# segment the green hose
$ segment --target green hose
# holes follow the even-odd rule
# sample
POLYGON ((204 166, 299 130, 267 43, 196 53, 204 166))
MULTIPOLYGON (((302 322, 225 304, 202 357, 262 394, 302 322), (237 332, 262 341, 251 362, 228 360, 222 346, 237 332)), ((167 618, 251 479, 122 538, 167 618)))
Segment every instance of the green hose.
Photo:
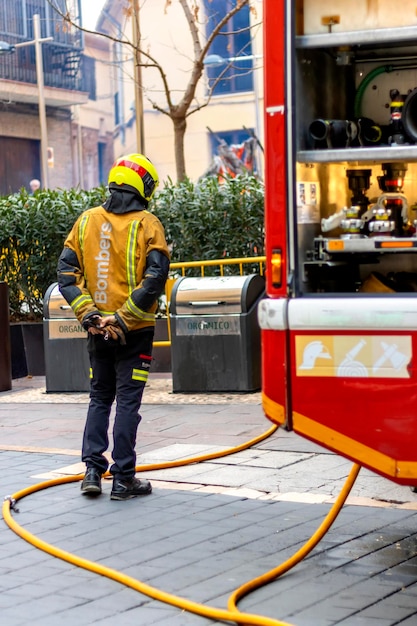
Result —
POLYGON ((361 111, 362 99, 365 91, 369 84, 379 75, 383 73, 389 73, 395 68, 391 65, 378 66, 380 67, 375 68, 367 74, 358 87, 355 97, 354 106, 354 115, 355 119, 361 118, 361 111))

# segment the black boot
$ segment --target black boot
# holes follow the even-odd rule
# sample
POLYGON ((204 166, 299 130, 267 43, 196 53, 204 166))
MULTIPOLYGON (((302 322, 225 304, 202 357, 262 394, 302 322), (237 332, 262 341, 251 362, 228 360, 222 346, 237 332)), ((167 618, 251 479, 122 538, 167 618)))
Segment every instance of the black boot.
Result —
POLYGON ((102 490, 101 485, 101 472, 96 469, 92 467, 88 467, 81 485, 81 490, 83 494, 92 495, 97 495, 101 494, 102 490))
POLYGON ((145 479, 140 480, 134 477, 130 480, 115 478, 113 480, 113 484, 110 497, 111 500, 124 500, 133 498, 138 496, 150 494, 152 490, 151 483, 145 479))

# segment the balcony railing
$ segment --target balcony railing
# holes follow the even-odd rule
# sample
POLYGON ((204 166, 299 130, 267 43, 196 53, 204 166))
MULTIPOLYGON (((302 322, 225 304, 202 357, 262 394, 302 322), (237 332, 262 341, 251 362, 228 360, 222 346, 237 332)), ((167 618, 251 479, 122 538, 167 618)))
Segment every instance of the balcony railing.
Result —
MULTIPOLYGON (((84 33, 75 27, 69 27, 47 0, 0 0, 0 40, 17 47, 12 54, 0 56, 0 79, 32 84, 37 84, 35 45, 24 45, 34 40, 34 16, 39 15, 40 34, 42 38, 52 37, 53 41, 46 41, 42 43, 43 68, 45 86, 74 91, 82 91, 83 76, 81 61, 84 44, 84 33)), ((55 4, 63 13, 69 9, 77 25, 80 19, 80 0, 55 0, 55 4)))
MULTIPOLYGON (((82 90, 83 84, 83 77, 80 63, 82 56, 80 50, 63 45, 43 43, 43 52, 44 83, 46 87, 52 87, 70 90, 82 90)), ((14 53, 0 56, 0 80, 8 80, 33 84, 37 83, 36 71, 35 46, 16 48, 14 53)))
POLYGON ((49 0, 0 0, 0 40, 15 44, 23 43, 34 39, 34 30, 33 19, 34 15, 39 15, 41 37, 53 37, 55 43, 82 50, 84 33, 75 26, 80 25, 80 6, 81 0, 54 0, 52 4, 49 0), (75 27, 69 25, 61 16, 65 14, 69 12, 75 27))

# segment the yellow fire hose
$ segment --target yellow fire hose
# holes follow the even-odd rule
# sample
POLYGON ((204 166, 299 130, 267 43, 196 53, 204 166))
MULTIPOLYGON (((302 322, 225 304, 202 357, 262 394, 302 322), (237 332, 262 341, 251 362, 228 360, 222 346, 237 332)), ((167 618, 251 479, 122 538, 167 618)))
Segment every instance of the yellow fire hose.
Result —
MULTIPOLYGON (((200 604, 163 591, 113 569, 85 559, 54 546, 33 535, 18 524, 11 514, 11 510, 16 510, 16 502, 33 493, 61 484, 80 481, 84 475, 63 477, 36 484, 5 498, 2 509, 3 518, 8 526, 19 536, 37 548, 53 556, 77 566, 116 581, 145 595, 159 601, 207 618, 251 626, 291 626, 291 624, 264 616, 241 612, 237 607, 238 600, 252 591, 270 582, 286 572, 297 564, 316 546, 335 520, 351 490, 361 467, 355 464, 350 473, 341 492, 326 517, 312 537, 289 559, 277 567, 257 578, 251 580, 234 591, 229 598, 228 611, 200 604)), ((274 425, 263 434, 239 446, 217 452, 181 460, 135 467, 137 472, 163 469, 187 465, 227 456, 248 448, 266 439, 276 431, 278 426, 274 425)))
POLYGON ((228 602, 228 607, 230 611, 237 610, 237 603, 241 598, 260 587, 272 581, 285 573, 301 561, 320 541, 332 525, 344 504, 350 492, 359 473, 361 466, 357 464, 354 464, 344 485, 339 495, 326 517, 312 536, 292 557, 275 568, 256 578, 249 581, 234 591, 230 596, 228 602))

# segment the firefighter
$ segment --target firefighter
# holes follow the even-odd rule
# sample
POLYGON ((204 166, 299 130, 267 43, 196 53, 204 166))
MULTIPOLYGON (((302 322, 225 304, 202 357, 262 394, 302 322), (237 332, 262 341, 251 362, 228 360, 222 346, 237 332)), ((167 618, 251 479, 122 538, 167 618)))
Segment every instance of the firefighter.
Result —
POLYGON ((110 465, 104 455, 109 445, 108 433, 110 413, 114 400, 116 405, 113 433, 112 463, 110 469, 113 479, 110 499, 123 500, 150 493, 152 489, 149 480, 135 478, 136 455, 135 450, 137 430, 141 418, 139 410, 151 362, 157 300, 163 292, 169 269, 169 254, 162 223, 146 209, 159 182, 157 172, 151 161, 141 154, 130 154, 116 160, 109 173, 108 182, 110 194, 104 205, 87 210, 80 215, 66 239, 58 263, 58 282, 61 293, 84 328, 88 331, 87 344, 91 368, 90 396, 82 444, 82 459, 87 468, 81 487, 82 494, 97 495, 101 493, 101 478, 110 465))

